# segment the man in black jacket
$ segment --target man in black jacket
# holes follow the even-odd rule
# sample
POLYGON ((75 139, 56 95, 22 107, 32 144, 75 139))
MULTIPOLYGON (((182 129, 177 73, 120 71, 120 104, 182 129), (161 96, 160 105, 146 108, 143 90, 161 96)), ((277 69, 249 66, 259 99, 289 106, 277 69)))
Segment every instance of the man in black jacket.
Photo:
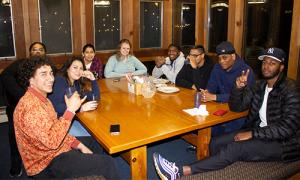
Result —
POLYGON ((245 129, 235 132, 214 138, 210 145, 210 157, 188 166, 184 166, 181 168, 176 167, 174 163, 169 162, 158 154, 154 154, 154 162, 159 175, 162 177, 178 177, 178 173, 185 175, 220 169, 225 167, 237 161, 294 161, 300 159, 300 97, 299 90, 295 82, 285 77, 283 73, 285 57, 283 50, 276 48, 269 48, 257 59, 262 60, 262 72, 264 79, 257 82, 254 86, 247 85, 247 78, 250 70, 243 72, 241 76, 236 79, 236 84, 231 94, 229 102, 229 106, 232 111, 243 111, 249 109, 249 113, 247 123, 245 129))
POLYGON ((178 74, 176 78, 176 85, 183 87, 200 91, 200 89, 206 89, 206 86, 212 69, 214 64, 210 58, 205 54, 205 50, 203 46, 201 45, 197 45, 199 46, 192 47, 189 54, 187 58, 189 59, 190 63, 184 65, 178 74))
MULTIPOLYGON (((10 177, 20 177, 22 174, 22 161, 17 147, 13 123, 13 113, 16 106, 20 98, 24 95, 25 91, 17 82, 17 74, 19 67, 23 62, 28 59, 21 59, 15 61, 6 68, 4 70, 1 75, 3 85, 5 90, 5 94, 7 102, 6 108, 6 112, 8 119, 8 123, 9 127, 8 131, 10 147, 11 167, 9 173, 10 177)), ((30 45, 29 49, 30 57, 41 56, 45 56, 46 52, 46 47, 43 43, 39 42, 35 42, 30 45)))

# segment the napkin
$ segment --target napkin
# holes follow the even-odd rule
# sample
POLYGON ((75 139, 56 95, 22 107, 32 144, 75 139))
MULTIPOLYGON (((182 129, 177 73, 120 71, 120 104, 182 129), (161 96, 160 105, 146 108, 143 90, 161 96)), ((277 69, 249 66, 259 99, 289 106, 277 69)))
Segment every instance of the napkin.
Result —
POLYGON ((202 115, 200 116, 205 116, 209 115, 208 111, 206 109, 206 105, 200 105, 200 107, 198 108, 187 109, 183 109, 183 111, 191 115, 191 116, 202 115))

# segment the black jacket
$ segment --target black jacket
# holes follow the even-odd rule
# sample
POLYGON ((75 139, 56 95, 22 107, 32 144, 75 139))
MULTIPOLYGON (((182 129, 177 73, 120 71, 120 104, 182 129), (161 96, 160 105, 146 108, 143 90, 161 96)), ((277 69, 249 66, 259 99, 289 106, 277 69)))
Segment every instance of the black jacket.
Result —
POLYGON ((7 106, 13 109, 14 109, 17 104, 19 100, 25 93, 25 89, 21 87, 18 83, 17 74, 18 74, 18 70, 21 65, 25 60, 26 59, 19 59, 21 60, 17 60, 11 64, 5 69, 4 70, 1 75, 2 81, 4 88, 7 102, 7 106))
POLYGON ((179 86, 187 88, 192 88, 192 87, 194 83, 197 89, 197 90, 204 89, 206 89, 207 83, 210 76, 211 71, 214 65, 214 64, 206 54, 204 64, 202 67, 195 69, 192 68, 190 64, 185 64, 180 71, 176 77, 176 85, 179 86))
POLYGON ((229 102, 229 106, 232 111, 243 111, 249 109, 249 114, 246 126, 252 130, 253 138, 269 141, 277 141, 281 142, 283 150, 282 159, 288 161, 300 159, 300 99, 299 88, 293 80, 288 79, 281 73, 278 79, 269 95, 267 103, 267 126, 263 127, 258 127, 261 121, 259 117, 259 111, 263 101, 265 90, 267 84, 265 80, 258 81, 253 87, 247 87, 240 89, 234 88, 232 91, 229 102))

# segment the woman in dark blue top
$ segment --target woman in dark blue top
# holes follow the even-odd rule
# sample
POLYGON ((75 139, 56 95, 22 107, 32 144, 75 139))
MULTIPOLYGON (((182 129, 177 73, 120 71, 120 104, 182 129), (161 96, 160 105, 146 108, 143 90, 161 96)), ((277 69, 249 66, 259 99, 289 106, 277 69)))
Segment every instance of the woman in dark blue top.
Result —
MULTIPOLYGON (((79 57, 72 57, 71 59, 67 60, 63 66, 60 70, 55 78, 55 82, 53 87, 53 91, 48 97, 51 101, 57 113, 58 117, 62 116, 66 109, 66 106, 64 98, 66 94, 68 88, 71 87, 75 88, 76 90, 82 97, 87 96, 87 102, 81 106, 80 111, 88 111, 97 109, 98 102, 93 99, 93 96, 99 99, 100 95, 99 88, 96 80, 94 76, 91 72, 86 70, 83 60, 79 57)), ((88 132, 82 126, 77 120, 74 120, 69 133, 74 136, 90 136, 88 132)))

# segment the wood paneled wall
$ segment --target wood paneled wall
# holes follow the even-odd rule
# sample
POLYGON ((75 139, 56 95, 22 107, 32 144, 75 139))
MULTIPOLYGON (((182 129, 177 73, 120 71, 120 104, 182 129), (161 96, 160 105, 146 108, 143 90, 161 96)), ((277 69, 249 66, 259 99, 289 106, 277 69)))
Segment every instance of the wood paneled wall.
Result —
MULTIPOLYGON (((127 38, 132 42, 135 55, 145 61, 153 59, 153 56, 166 54, 166 48, 172 41, 173 13, 173 5, 176 0, 163 0, 163 6, 162 49, 139 49, 140 36, 139 38, 140 21, 139 16, 140 4, 140 0, 121 0, 121 38, 127 38)), ((23 58, 29 55, 28 49, 32 42, 41 40, 38 7, 38 0, 11 0, 12 4, 14 21, 14 29, 16 52, 16 58, 23 58)), ((94 43, 93 0, 73 0, 71 5, 72 19, 73 40, 72 44, 73 50, 73 54, 80 55, 82 46, 87 43, 94 43)), ((228 38, 234 45, 239 54, 243 53, 243 45, 245 6, 245 0, 229 0, 228 31, 228 38)), ((294 3, 293 17, 290 48, 288 76, 293 79, 299 79, 299 63, 300 47, 300 1, 295 0, 294 3)), ((203 44, 207 49, 208 41, 208 22, 209 0, 195 0, 196 4, 196 19, 195 44, 203 44)), ((105 51, 103 52, 97 52, 96 54, 105 63, 113 51, 105 51)), ((61 63, 71 55, 50 55, 54 62, 61 63)), ((0 61, 0 70, 12 62, 12 59, 0 61)))
POLYGON ((288 69, 288 77, 292 78, 293 79, 298 80, 299 83, 300 81, 300 62, 299 64, 300 56, 300 1, 298 0, 294 0, 293 14, 292 21, 291 39, 290 42, 289 60, 288 69))

